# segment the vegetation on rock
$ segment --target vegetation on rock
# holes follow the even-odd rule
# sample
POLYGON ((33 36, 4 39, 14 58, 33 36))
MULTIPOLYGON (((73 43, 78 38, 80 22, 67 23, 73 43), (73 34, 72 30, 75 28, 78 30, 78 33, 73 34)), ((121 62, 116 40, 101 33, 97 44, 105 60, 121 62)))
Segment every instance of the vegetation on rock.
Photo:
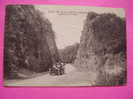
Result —
POLYGON ((115 85, 124 84, 126 80, 126 30, 125 19, 119 17, 114 14, 105 13, 103 14, 99 14, 92 12, 89 12, 85 21, 83 29, 80 43, 78 52, 77 57, 75 61, 75 66, 76 66, 81 70, 94 71, 98 76, 96 83, 96 85, 115 85))
POLYGON ((21 70, 21 69, 25 69, 36 72, 42 72, 46 71, 52 66, 54 62, 58 60, 58 53, 57 48, 55 42, 55 35, 53 29, 52 31, 52 26, 48 19, 42 16, 42 14, 31 5, 8 5, 6 8, 5 27, 5 39, 4 58, 4 76, 9 78, 13 78, 16 76, 17 78, 17 72, 21 70))

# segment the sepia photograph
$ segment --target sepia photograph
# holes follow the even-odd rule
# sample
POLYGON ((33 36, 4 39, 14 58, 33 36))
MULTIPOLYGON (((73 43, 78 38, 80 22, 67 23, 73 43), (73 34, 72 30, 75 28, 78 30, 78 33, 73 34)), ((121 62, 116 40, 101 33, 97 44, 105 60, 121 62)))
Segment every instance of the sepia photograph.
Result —
POLYGON ((127 84, 127 60, 126 29, 126 23, 125 12, 123 8, 98 7, 86 6, 76 6, 54 5, 7 5, 5 10, 4 45, 3 75, 4 82, 4 86, 31 86, 50 87, 61 86, 65 87, 74 86, 123 86, 127 84))

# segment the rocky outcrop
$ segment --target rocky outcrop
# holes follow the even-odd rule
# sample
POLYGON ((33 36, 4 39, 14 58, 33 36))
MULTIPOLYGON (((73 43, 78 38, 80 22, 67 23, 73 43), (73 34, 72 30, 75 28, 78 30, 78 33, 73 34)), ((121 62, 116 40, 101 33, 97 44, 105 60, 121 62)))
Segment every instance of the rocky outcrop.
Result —
POLYGON ((46 71, 52 66, 56 59, 58 59, 58 55, 57 48, 55 42, 55 38, 54 33, 52 29, 52 27, 49 21, 49 20, 44 17, 42 17, 41 13, 34 8, 33 6, 29 5, 8 5, 6 8, 5 28, 5 39, 4 58, 4 70, 5 76, 11 78, 15 76, 17 72, 21 70, 23 68, 36 72, 42 72, 46 71))
POLYGON ((125 20, 122 18, 115 16, 117 15, 111 14, 99 14, 91 12, 88 14, 86 19, 84 25, 81 38, 80 40, 80 44, 76 60, 75 61, 75 65, 80 69, 78 70, 91 71, 95 71, 93 72, 97 74, 97 81, 95 81, 96 85, 117 85, 124 84, 126 80, 126 31, 125 20))
POLYGON ((52 24, 48 21, 50 20, 46 20, 47 24, 47 26, 45 26, 50 28, 45 28, 47 32, 46 33, 46 38, 49 48, 51 54, 52 62, 55 63, 59 61, 59 55, 58 51, 55 40, 55 34, 53 30, 52 29, 52 24))

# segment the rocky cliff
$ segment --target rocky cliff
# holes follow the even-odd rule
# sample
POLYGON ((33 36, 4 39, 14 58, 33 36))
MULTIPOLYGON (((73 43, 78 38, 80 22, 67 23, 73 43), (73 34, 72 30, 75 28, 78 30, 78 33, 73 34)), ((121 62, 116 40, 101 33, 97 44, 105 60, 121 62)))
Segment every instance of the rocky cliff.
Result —
POLYGON ((48 70, 58 58, 58 54, 57 49, 55 42, 55 35, 52 29, 51 22, 50 24, 49 20, 44 17, 42 17, 41 13, 34 8, 34 6, 28 5, 8 5, 6 8, 5 27, 5 37, 4 60, 4 70, 5 76, 10 78, 15 77, 15 76, 19 70, 20 72, 22 68, 32 71, 37 72, 43 72, 48 70))
POLYGON ((97 74, 97 78, 96 85, 117 85, 124 84, 126 80, 126 31, 125 20, 113 14, 99 14, 91 12, 88 14, 86 19, 84 25, 81 38, 80 40, 80 44, 76 60, 75 59, 75 64, 79 69, 80 70, 89 71, 87 72, 92 71, 97 74))

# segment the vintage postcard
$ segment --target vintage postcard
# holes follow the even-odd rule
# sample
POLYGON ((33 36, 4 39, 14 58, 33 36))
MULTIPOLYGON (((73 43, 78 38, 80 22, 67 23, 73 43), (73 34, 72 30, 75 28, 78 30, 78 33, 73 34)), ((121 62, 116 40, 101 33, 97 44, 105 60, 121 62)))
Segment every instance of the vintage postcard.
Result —
POLYGON ((120 8, 93 7, 85 6, 74 6, 52 5, 7 5, 6 8, 5 22, 4 45, 4 86, 68 86, 118 86, 125 85, 127 80, 126 49, 126 25, 125 14, 124 9, 120 8))

